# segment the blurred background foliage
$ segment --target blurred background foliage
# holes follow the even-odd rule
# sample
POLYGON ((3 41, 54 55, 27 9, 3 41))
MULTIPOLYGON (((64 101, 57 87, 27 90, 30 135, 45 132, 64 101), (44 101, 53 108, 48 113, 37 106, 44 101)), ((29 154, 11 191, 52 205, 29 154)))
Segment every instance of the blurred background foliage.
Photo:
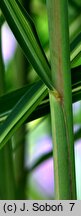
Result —
MULTIPOLYGON (((25 124, 16 132, 12 138, 12 149, 14 168, 15 177, 17 189, 17 199, 33 199, 31 200, 40 199, 54 199, 54 173, 53 169, 52 148, 51 127, 50 118, 50 114, 46 112, 47 113, 43 117, 30 122, 25 124)), ((4 18, 3 19, 3 24, 1 30, 1 47, 3 59, 3 63, 5 68, 4 75, 4 80, 3 78, 5 93, 7 93, 12 91, 18 89, 39 79, 39 78, 35 71, 29 63, 22 52, 22 51, 9 28, 4 18)), ((71 57, 70 55, 71 61, 71 67, 76 67, 81 65, 81 0, 68 0, 69 27, 70 43, 71 57)), ((46 0, 23 0, 20 1, 31 16, 35 24, 42 46, 50 62, 49 44, 48 25, 46 5, 46 0)), ((80 163, 81 165, 81 103, 80 101, 73 104, 74 133, 74 137, 75 141, 74 143, 75 151, 76 173, 77 191, 77 199, 81 199, 81 168, 80 163)), ((1 95, 4 93, 2 91, 1 95)))

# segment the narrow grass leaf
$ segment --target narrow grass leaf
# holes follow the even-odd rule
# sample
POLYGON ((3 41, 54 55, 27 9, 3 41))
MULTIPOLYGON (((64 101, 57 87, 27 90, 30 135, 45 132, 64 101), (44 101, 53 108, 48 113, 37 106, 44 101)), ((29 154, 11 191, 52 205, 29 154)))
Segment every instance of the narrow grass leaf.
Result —
POLYGON ((35 108, 36 108, 43 98, 47 95, 48 91, 46 87, 42 82, 43 81, 39 81, 39 82, 34 85, 35 86, 30 87, 29 91, 26 93, 24 95, 19 101, 13 109, 11 113, 2 125, 1 124, 0 131, 0 148, 2 148, 11 137, 15 131, 19 128, 28 117, 35 108))
POLYGON ((1 0, 0 3, 1 9, 11 29, 19 43, 29 61, 32 65, 40 77, 45 83, 49 89, 53 89, 50 73, 50 67, 48 61, 42 48, 36 31, 34 24, 31 18, 19 2, 18 0, 17 1, 13 0, 1 0))
POLYGON ((0 11, 0 28, 1 28, 5 20, 5 19, 2 13, 1 8, 0 11))
MULTIPOLYGON (((18 89, 7 94, 4 94, 6 95, 0 97, 0 122, 4 121, 5 119, 11 112, 13 108, 25 93, 29 92, 29 90, 30 88, 35 86, 36 84, 36 83, 32 83, 34 84, 27 85, 22 88, 18 89), (9 100, 9 104, 8 102, 9 100)), ((81 100, 81 66, 77 66, 79 67, 72 68, 71 71, 72 88, 72 102, 74 103, 80 100, 81 100)), ((37 107, 31 114, 27 119, 26 121, 28 122, 35 119, 43 116, 49 113, 50 112, 49 105, 49 99, 48 94, 46 99, 45 97, 37 107)), ((36 82, 38 83, 39 81, 36 82)))

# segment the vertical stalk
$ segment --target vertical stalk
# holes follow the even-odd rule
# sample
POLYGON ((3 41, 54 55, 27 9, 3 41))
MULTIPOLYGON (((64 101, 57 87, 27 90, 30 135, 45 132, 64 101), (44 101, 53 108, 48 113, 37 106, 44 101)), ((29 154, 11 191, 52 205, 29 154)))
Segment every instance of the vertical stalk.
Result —
MULTIPOLYGON (((26 198, 25 194, 26 196, 25 188, 26 184, 25 167, 25 128, 26 130, 25 125, 22 125, 16 132, 14 135, 15 145, 14 144, 15 152, 14 167, 15 173, 15 177, 17 188, 17 199, 21 200, 22 199, 26 199, 26 198)), ((15 82, 14 83, 15 87, 19 88, 26 84, 26 68, 24 64, 25 64, 24 59, 25 58, 22 52, 21 51, 20 47, 18 47, 16 53, 14 61, 15 61, 16 75, 16 81, 14 80, 15 82)))
POLYGON ((50 98, 51 115, 52 125, 53 144, 54 148, 54 161, 55 181, 55 199, 59 200, 60 199, 76 199, 75 175, 74 151, 73 136, 73 128, 72 107, 71 82, 70 63, 69 39, 68 13, 68 4, 67 0, 47 0, 48 21, 49 27, 49 32, 51 63, 51 72, 52 80, 54 87, 57 91, 57 92, 49 92, 50 98))
MULTIPOLYGON (((15 183, 14 179, 13 164, 12 149, 11 145, 11 141, 9 141, 6 145, 6 146, 1 149, 0 152, 0 199, 15 199, 15 183)), ((4 94, 5 90, 5 73, 4 64, 2 56, 1 38, 1 27, 0 30, 0 95, 4 94)))
MULTIPOLYGON (((15 134, 14 136, 16 145, 15 158, 14 163, 15 171, 15 175, 17 187, 17 199, 28 199, 26 191, 28 186, 28 182, 27 173, 25 170, 25 147, 27 140, 27 138, 25 141, 25 135, 27 135, 27 126, 25 125, 23 125, 15 134)), ((17 80, 16 87, 18 88, 24 86, 22 85, 26 85, 28 81, 27 76, 28 71, 27 70, 29 64, 26 58, 23 54, 20 48, 18 47, 16 54, 16 59, 15 57, 17 80)), ((21 0, 21 1, 23 5, 28 12, 29 9, 30 1, 21 0)), ((26 152, 26 158, 27 156, 27 150, 26 152)))
MULTIPOLYGON (((14 137, 15 137, 16 146, 18 146, 16 151, 15 152, 15 159, 14 163, 15 167, 15 173, 17 185, 17 199, 28 199, 26 191, 26 189, 28 185, 28 180, 25 169, 25 147, 27 140, 27 138, 25 141, 25 133, 27 136, 27 127, 28 126, 24 125, 16 132, 14 137)), ((28 81, 27 76, 27 69, 29 64, 26 58, 22 52, 19 46, 16 53, 15 63, 16 61, 16 72, 17 80, 16 87, 18 88, 22 87, 22 86, 27 84, 28 81)), ((25 0, 22 1, 22 0, 21 1, 23 5, 28 12, 29 9, 30 1, 26 2, 25 0)), ((27 155, 27 150, 26 152, 26 157, 27 155)))

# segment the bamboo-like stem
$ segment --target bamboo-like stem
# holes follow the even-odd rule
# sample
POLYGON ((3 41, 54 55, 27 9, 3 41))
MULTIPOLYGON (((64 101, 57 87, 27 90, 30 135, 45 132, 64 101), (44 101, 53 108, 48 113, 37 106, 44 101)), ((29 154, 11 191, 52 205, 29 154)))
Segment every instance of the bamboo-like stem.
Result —
MULTIPOLYGON (((22 125, 19 129, 15 134, 15 140, 17 148, 17 150, 15 152, 15 158, 14 162, 15 166, 15 170, 17 186, 17 199, 28 199, 26 191, 26 186, 27 188, 28 184, 27 174, 25 170, 25 135, 27 132, 27 127, 26 125, 22 125)), ((28 62, 25 56, 24 56, 22 51, 21 50, 19 46, 16 52, 16 56, 15 60, 16 66, 17 81, 16 86, 18 88, 22 86, 27 84, 27 72, 28 62)), ((25 0, 23 1, 21 0, 22 3, 25 8, 28 12, 29 4, 30 6, 30 1, 26 2, 25 0)), ((27 150, 26 152, 26 158, 27 156, 27 150)))
POLYGON ((55 92, 50 92, 50 105, 51 109, 52 131, 53 136, 54 156, 54 161, 55 181, 55 199, 59 200, 60 199, 76 199, 75 175, 74 151, 73 138, 73 128, 72 109, 72 105, 71 84, 70 61, 69 42, 69 37, 68 16, 68 7, 67 0, 47 0, 48 19, 49 27, 50 49, 51 59, 52 79, 54 87, 57 90, 58 94, 53 93, 55 92))
MULTIPOLYGON (((17 199, 27 199, 25 189, 26 183, 25 166, 25 129, 26 131, 25 125, 22 125, 22 127, 20 127, 17 131, 14 136, 15 142, 15 149, 16 147, 15 156, 14 164, 15 170, 15 175, 17 187, 17 199)), ((16 53, 15 59, 16 67, 16 74, 17 80, 16 78, 17 82, 15 84, 16 87, 18 88, 26 84, 26 73, 27 65, 25 65, 25 57, 21 51, 20 47, 18 47, 16 53)))
MULTIPOLYGON (((0 199, 7 199, 5 200, 11 199, 15 199, 15 183, 14 179, 13 162, 12 149, 11 145, 11 141, 9 141, 6 145, 0 152, 0 199)), ((3 59, 2 55, 1 38, 1 27, 0 30, 0 95, 3 95, 5 92, 5 72, 3 59)))

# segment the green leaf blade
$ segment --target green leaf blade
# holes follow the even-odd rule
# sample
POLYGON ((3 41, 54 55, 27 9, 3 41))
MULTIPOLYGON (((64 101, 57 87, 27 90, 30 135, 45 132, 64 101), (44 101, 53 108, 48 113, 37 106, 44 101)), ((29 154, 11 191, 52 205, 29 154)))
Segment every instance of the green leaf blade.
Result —
POLYGON ((37 106, 43 98, 47 95, 48 91, 45 85, 40 81, 37 83, 36 83, 31 87, 30 88, 28 92, 24 94, 24 95, 19 101, 13 109, 11 113, 2 125, 1 124, 0 131, 0 148, 2 148, 10 138, 13 134, 23 123, 26 119, 37 106))
POLYGON ((28 14, 26 12, 19 2, 20 1, 10 0, 4 0, 0 2, 2 11, 11 29, 19 43, 29 61, 32 65, 40 77, 45 83, 49 89, 53 90, 53 86, 51 80, 50 71, 50 67, 47 59, 42 48, 36 32, 35 27, 32 20, 28 14))

